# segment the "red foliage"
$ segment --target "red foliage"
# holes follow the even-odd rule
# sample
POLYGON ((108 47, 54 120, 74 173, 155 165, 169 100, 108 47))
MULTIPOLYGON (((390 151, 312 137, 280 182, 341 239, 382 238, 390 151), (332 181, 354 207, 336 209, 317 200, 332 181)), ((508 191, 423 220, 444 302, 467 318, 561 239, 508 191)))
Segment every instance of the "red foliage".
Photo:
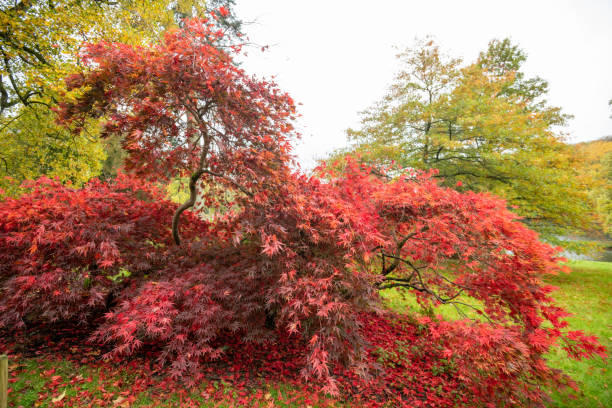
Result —
POLYGON ((225 7, 220 7, 218 10, 219 15, 221 15, 223 17, 227 17, 229 14, 229 10, 225 7))
POLYGON ((563 271, 553 248, 539 241, 537 235, 519 222, 502 200, 486 195, 441 188, 429 174, 390 175, 383 170, 365 167, 350 159, 342 173, 320 168, 317 176, 307 177, 289 169, 292 101, 272 85, 246 76, 232 61, 231 55, 217 44, 222 34, 202 20, 191 20, 184 29, 168 33, 162 46, 139 50, 120 44, 89 45, 84 58, 92 70, 69 79, 72 88, 82 88, 78 100, 61 105, 60 120, 73 126, 89 116, 110 116, 104 133, 124 135, 132 179, 123 176, 110 184, 95 182, 78 191, 44 179, 32 185, 32 193, 0 204, 0 325, 38 325, 59 321, 88 323, 92 339, 113 345, 109 357, 133 355, 144 348, 157 347, 160 361, 171 366, 171 375, 196 380, 209 363, 236 352, 233 348, 275 350, 279 336, 290 336, 297 343, 287 364, 300 367, 302 377, 318 379, 330 393, 359 387, 371 406, 391 401, 404 406, 442 406, 498 403, 512 406, 543 401, 542 383, 564 384, 568 380, 547 366, 542 356, 560 339, 574 358, 604 353, 594 338, 565 330, 567 312, 555 306, 542 276, 563 271), (474 311, 480 320, 409 322, 398 316, 375 317, 384 310, 378 291, 393 289, 414 294, 425 309, 451 303, 462 312, 474 311), (191 198, 178 209, 144 179, 164 180, 190 174, 191 198), (170 241, 169 222, 194 205, 198 186, 200 203, 184 229, 185 244, 178 246, 170 241), (204 222, 195 215, 201 206, 222 209, 212 221, 204 222), (479 301, 472 306, 461 295, 479 301))
POLYGON ((122 290, 128 280, 136 280, 153 273, 166 263, 171 241, 163 231, 168 228, 174 205, 163 200, 163 194, 150 185, 121 176, 110 185, 94 181, 82 189, 67 188, 55 181, 44 179, 23 184, 32 191, 18 199, 8 199, 0 204, 0 272, 3 296, 0 305, 0 321, 3 326, 23 327, 25 320, 53 322, 68 319, 85 324, 108 307, 108 300, 122 290), (121 268, 129 271, 131 275, 127 280, 122 275, 121 268))
POLYGON ((228 182, 232 186, 239 184, 248 189, 252 184, 262 183, 279 166, 290 160, 291 119, 295 109, 291 98, 270 83, 249 76, 235 64, 232 57, 241 51, 239 46, 223 46, 224 32, 206 20, 193 19, 184 21, 185 29, 167 32, 162 44, 150 48, 134 47, 119 43, 86 44, 81 59, 92 69, 84 73, 74 74, 66 79, 68 88, 82 90, 75 101, 61 103, 58 112, 59 122, 71 124, 78 132, 80 123, 88 117, 104 115, 109 118, 105 123, 102 136, 113 134, 123 135, 123 147, 129 154, 126 160, 126 169, 133 174, 148 178, 168 180, 192 171, 204 165, 208 175, 219 174, 218 183, 228 182))

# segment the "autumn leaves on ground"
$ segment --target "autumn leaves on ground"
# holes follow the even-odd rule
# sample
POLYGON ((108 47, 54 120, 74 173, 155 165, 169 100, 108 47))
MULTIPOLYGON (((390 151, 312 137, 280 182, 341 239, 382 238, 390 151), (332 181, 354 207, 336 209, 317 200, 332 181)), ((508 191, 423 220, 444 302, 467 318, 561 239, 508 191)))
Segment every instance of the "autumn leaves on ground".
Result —
MULTIPOLYGON (((165 369, 159 367, 155 370, 136 359, 125 365, 104 365, 99 362, 100 351, 87 347, 72 346, 68 355, 60 345, 60 353, 47 343, 47 350, 41 355, 36 355, 36 350, 11 362, 11 377, 10 386, 13 406, 53 406, 53 399, 57 401, 55 405, 76 406, 85 401, 99 401, 92 406, 146 407, 151 406, 179 407, 192 405, 217 407, 241 406, 240 399, 246 397, 251 406, 273 407, 330 406, 344 407, 353 405, 318 394, 306 393, 284 375, 281 380, 256 382, 243 388, 232 379, 215 376, 191 389, 159 385, 165 369)), ((609 322, 609 312, 611 305, 609 294, 612 289, 612 266, 608 262, 572 262, 572 274, 551 277, 548 282, 560 287, 555 298, 575 316, 570 319, 571 326, 596 334, 608 348, 612 345, 612 328, 609 322), (588 303, 583 302, 588 295, 588 303)), ((603 359, 578 362, 568 360, 562 350, 554 349, 549 356, 554 366, 566 370, 580 383, 580 391, 573 397, 569 397, 568 392, 553 392, 551 407, 605 407, 612 397, 612 391, 609 387, 611 375, 603 359)), ((389 294, 389 306, 398 310, 413 308, 394 294, 389 294)), ((441 311, 451 319, 455 316, 453 310, 441 311)), ((69 340, 74 334, 68 330, 64 333, 69 340)), ((274 372, 278 366, 270 365, 274 372)))
POLYGON ((539 78, 526 78, 520 69, 527 56, 507 40, 493 41, 473 64, 446 57, 432 40, 424 41, 400 55, 406 65, 385 100, 364 114, 362 128, 348 131, 352 144, 307 174, 297 167, 291 150, 299 137, 293 127, 297 113, 293 100, 273 83, 252 76, 234 61, 248 47, 228 0, 212 8, 189 0, 166 7, 164 2, 57 2, 21 2, 5 7, 0 42, 4 56, 1 95, 4 171, 0 208, 0 347, 10 357, 9 406, 150 406, 262 406, 466 407, 605 406, 610 400, 607 350, 612 334, 609 321, 610 266, 606 263, 564 263, 557 242, 574 251, 589 251, 589 243, 563 240, 563 236, 610 233, 610 157, 569 146, 553 130, 567 119, 558 108, 546 105, 547 82, 539 78), (38 41, 45 35, 56 42, 38 41))

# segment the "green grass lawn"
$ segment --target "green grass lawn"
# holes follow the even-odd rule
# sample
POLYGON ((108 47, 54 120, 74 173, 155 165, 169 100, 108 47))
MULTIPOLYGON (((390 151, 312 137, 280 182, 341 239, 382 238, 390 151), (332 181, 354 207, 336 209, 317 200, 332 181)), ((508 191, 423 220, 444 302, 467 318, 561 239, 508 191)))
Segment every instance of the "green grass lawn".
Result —
MULTIPOLYGON (((110 376, 100 373, 100 369, 87 366, 80 366, 64 361, 49 361, 45 359, 32 358, 10 363, 11 369, 20 373, 13 377, 16 381, 9 384, 12 390, 9 400, 11 407, 55 406, 53 401, 64 400, 68 401, 79 393, 97 398, 107 398, 109 406, 152 407, 181 407, 183 398, 189 397, 201 407, 232 407, 231 387, 225 387, 230 403, 206 402, 206 391, 219 386, 215 383, 209 383, 182 395, 175 392, 160 395, 151 389, 134 393, 135 401, 128 404, 124 395, 126 390, 130 390, 137 378, 127 370, 124 374, 110 376), (60 376, 59 385, 49 386, 50 378, 60 376)), ((571 329, 580 330, 597 335, 609 351, 612 347, 612 263, 581 261, 569 263, 573 273, 554 276, 547 279, 548 283, 560 287, 554 296, 560 304, 575 315, 569 319, 571 329)), ((570 361, 562 350, 556 350, 548 355, 552 365, 567 372, 580 384, 581 392, 572 399, 567 393, 554 392, 550 408, 612 408, 612 376, 607 362, 598 357, 588 361, 570 361)), ((261 394, 260 407, 303 407, 308 405, 297 394, 295 401, 287 402, 293 390, 284 384, 270 384, 265 388, 252 391, 261 394)), ((403 299, 396 293, 390 291, 387 296, 389 306, 397 310, 416 309, 416 304, 409 298, 403 299)), ((444 306, 441 312, 450 319, 460 315, 452 306, 444 306)))
MULTIPOLYGON (((549 277, 548 282, 560 288, 554 295, 559 304, 575 315, 569 319, 571 329, 583 331, 598 336, 602 344, 607 347, 609 354, 612 349, 612 262, 576 261, 569 263, 573 273, 549 277)), ((558 408, 594 408, 598 407, 605 408, 612 407, 612 373, 608 365, 610 359, 604 362, 601 358, 585 361, 577 361, 569 360, 563 351, 558 350, 549 354, 549 360, 553 366, 559 368, 568 373, 580 384, 581 392, 577 399, 572 399, 565 393, 554 393, 551 407, 558 408)))

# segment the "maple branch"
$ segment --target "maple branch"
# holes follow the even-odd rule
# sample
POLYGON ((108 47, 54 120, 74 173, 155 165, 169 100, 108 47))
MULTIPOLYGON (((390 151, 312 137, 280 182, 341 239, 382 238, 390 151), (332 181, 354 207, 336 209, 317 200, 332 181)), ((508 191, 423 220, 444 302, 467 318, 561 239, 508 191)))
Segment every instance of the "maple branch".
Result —
POLYGON ((172 223, 172 232, 174 240, 177 245, 180 245, 181 242, 178 229, 180 216, 184 211, 190 208, 195 204, 196 196, 196 188, 197 182, 200 177, 204 172, 204 170, 200 169, 191 175, 189 185, 190 195, 188 200, 178 207, 173 216, 172 223))
MULTIPOLYGON (((26 113, 22 111, 20 114, 14 116, 0 127, 0 132, 1 132, 6 128, 13 122, 21 117, 26 113)), ((4 109, 5 108, 0 105, 0 115, 4 109)))
POLYGON ((484 317, 491 323, 492 323, 491 319, 479 309, 476 307, 467 303, 455 300, 458 297, 463 293, 463 288, 453 295, 447 298, 443 298, 432 290, 423 285, 421 280, 421 286, 409 283, 412 277, 408 279, 394 278, 385 278, 394 281, 378 287, 379 290, 384 290, 399 287, 416 290, 417 291, 426 293, 430 295, 441 304, 448 304, 453 305, 458 312, 464 316, 466 315, 458 308, 458 304, 472 309, 484 317))
POLYGON ((20 101, 16 99, 9 102, 9 98, 8 93, 4 87, 3 82, 3 77, 4 76, 0 75, 0 114, 6 109, 11 107, 15 105, 20 101))
MULTIPOLYGON (((391 269, 391 271, 397 267, 399 262, 403 262, 410 266, 412 273, 408 278, 401 278, 385 276, 382 282, 378 286, 378 290, 384 290, 399 287, 415 290, 419 292, 423 292, 428 294, 441 304, 452 304, 460 314, 465 315, 458 307, 458 305, 469 307, 485 317, 490 322, 492 322, 488 316, 475 306, 456 300, 464 291, 470 289, 451 280, 434 270, 435 274, 450 284, 456 286, 460 289, 451 296, 444 298, 426 285, 421 275, 421 270, 429 268, 425 266, 416 267, 410 260, 396 256, 383 253, 383 271, 391 269), (388 257, 396 260, 390 267, 385 269, 384 264, 384 257, 388 257), (414 276, 418 276, 418 282, 412 283, 414 276)), ((409 236, 408 236, 400 243, 402 247, 409 236)))
POLYGON ((172 223, 172 232, 174 240, 177 245, 180 245, 180 239, 178 227, 179 225, 180 215, 186 210, 190 208, 195 204, 197 191, 197 182, 202 174, 206 173, 204 167, 210 144, 210 139, 207 133, 204 131, 204 145, 200 157, 198 168, 190 177, 189 189, 190 193, 189 199, 180 206, 177 209, 173 216, 172 223))
POLYGON ((479 175, 469 171, 458 171, 452 174, 437 174, 433 177, 440 178, 450 178, 455 177, 461 175, 469 175, 475 177, 480 177, 495 180, 506 183, 507 183, 513 180, 509 177, 506 177, 499 175, 483 174, 479 175))
MULTIPOLYGON (((405 261, 401 257, 387 254, 383 252, 382 254, 383 266, 381 274, 386 276, 396 269, 399 265, 400 261, 405 261), (385 258, 387 257, 394 259, 393 263, 387 267, 385 267, 385 258)), ((397 244, 397 248, 396 252, 399 256, 403 247, 407 242, 410 239, 419 233, 427 231, 429 227, 425 227, 420 230, 407 235, 401 240, 397 244)))

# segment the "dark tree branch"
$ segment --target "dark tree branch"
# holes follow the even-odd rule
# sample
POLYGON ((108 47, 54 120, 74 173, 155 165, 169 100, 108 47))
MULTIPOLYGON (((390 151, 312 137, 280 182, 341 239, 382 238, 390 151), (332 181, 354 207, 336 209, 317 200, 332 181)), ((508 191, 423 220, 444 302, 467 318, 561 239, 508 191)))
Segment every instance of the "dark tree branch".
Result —
POLYGON ((3 162, 5 166, 5 170, 8 175, 9 170, 8 168, 8 164, 7 160, 3 157, 0 157, 0 158, 3 162))
MULTIPOLYGON (((394 270, 400 262, 407 264, 412 270, 411 274, 408 278, 404 278, 385 276, 383 280, 378 286, 378 290, 383 290, 401 287, 428 294, 441 304, 452 304, 460 314, 465 315, 457 306, 460 305, 468 307, 483 315, 488 321, 492 321, 481 310, 469 304, 455 300, 458 297, 466 290, 470 289, 453 281, 434 270, 434 273, 448 283, 460 289, 448 297, 443 297, 427 286, 424 281, 421 274, 421 270, 429 268, 425 266, 416 267, 409 259, 383 253, 383 271, 391 269, 392 265, 394 270), (384 262, 384 257, 395 259, 395 262, 389 267, 385 269, 384 262), (418 282, 412 283, 415 276, 418 278, 418 282)), ((403 241, 402 246, 405 244, 406 237, 403 241)), ((416 232, 408 236, 409 237, 417 233, 416 232)))
POLYGON ((472 172, 466 171, 459 171, 452 174, 437 174, 433 177, 440 178, 446 178, 455 177, 461 175, 469 175, 478 178, 483 178, 496 180, 501 182, 508 183, 513 180, 509 177, 500 176, 484 174, 476 174, 472 172))
MULTIPOLYGON (((383 262, 383 266, 382 275, 388 275, 397 268, 401 259, 397 256, 388 255, 383 252, 382 255, 383 262), (390 266, 385 268, 384 261, 385 263, 385 257, 388 257, 394 259, 394 262, 390 266)), ((397 253, 399 254, 401 250, 407 241, 417 233, 413 233, 408 235, 398 242, 397 247, 397 253)))
POLYGON ((189 186, 190 194, 189 199, 180 206, 179 206, 174 214, 172 221, 172 232, 174 240, 177 245, 180 245, 181 242, 178 229, 179 225, 180 215, 186 210, 190 208, 195 204, 197 191, 196 187, 198 180, 205 171, 200 169, 191 175, 190 180, 189 186))
POLYGON ((203 124, 201 130, 203 134, 204 144, 200 157, 198 168, 190 177, 190 181, 189 185, 190 195, 189 199, 184 203, 178 207, 173 217, 172 224, 172 232, 174 240, 177 245, 180 245, 179 227, 180 215, 186 210, 190 208, 195 204, 197 193, 197 183, 201 175, 205 173, 205 169, 204 169, 210 145, 210 138, 206 130, 205 124, 201 122, 201 117, 194 117, 198 122, 203 124))

